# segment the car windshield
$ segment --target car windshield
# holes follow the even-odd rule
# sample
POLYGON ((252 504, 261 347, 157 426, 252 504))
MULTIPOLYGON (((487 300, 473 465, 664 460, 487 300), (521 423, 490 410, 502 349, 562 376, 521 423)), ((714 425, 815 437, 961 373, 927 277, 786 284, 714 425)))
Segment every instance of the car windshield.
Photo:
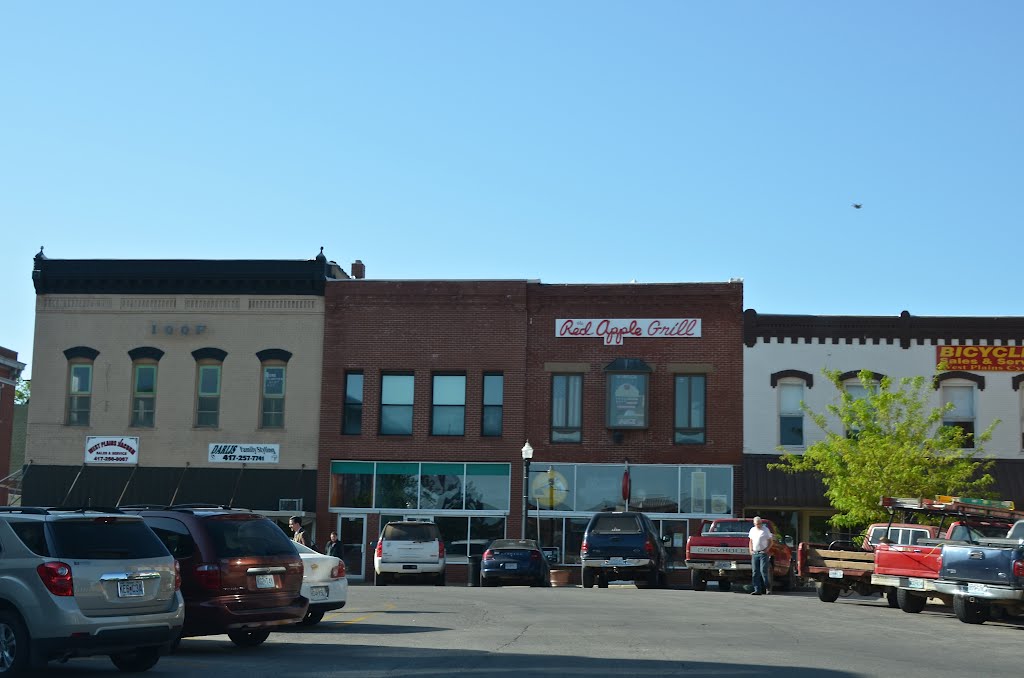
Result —
POLYGON ((418 542, 431 541, 437 539, 438 532, 436 526, 432 524, 416 523, 391 523, 386 525, 382 536, 384 540, 397 541, 420 541, 418 542))
POLYGON ((597 533, 639 533, 643 531, 639 520, 634 515, 600 515, 594 519, 594 522, 590 532, 597 533))
POLYGON ((293 555, 297 553, 294 542, 289 539, 277 525, 266 519, 238 519, 234 516, 212 516, 205 520, 218 558, 226 558, 248 556, 274 556, 293 555))
POLYGON ((53 557, 69 559, 94 560, 114 560, 156 558, 170 555, 166 548, 141 519, 127 519, 123 517, 92 517, 83 519, 64 519, 51 522, 54 541, 53 557))

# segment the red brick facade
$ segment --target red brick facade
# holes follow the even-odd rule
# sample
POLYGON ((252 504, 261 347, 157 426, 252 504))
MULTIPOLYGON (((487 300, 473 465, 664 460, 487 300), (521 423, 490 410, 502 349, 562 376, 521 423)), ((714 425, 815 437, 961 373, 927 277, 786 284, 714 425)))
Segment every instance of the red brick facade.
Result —
MULTIPOLYGON (((0 347, 0 478, 7 476, 10 472, 11 453, 13 436, 13 426, 15 403, 15 387, 24 365, 17 360, 18 354, 11 350, 0 347)), ((0 487, 0 506, 8 503, 8 490, 0 487)))
MULTIPOLYGON (((535 463, 606 463, 731 465, 734 469, 735 510, 741 508, 743 324, 741 283, 638 285, 549 285, 526 281, 397 281, 345 280, 327 284, 316 520, 324 534, 336 524, 329 508, 332 460, 395 461, 501 462, 512 465, 508 534, 517 534, 522 524, 518 507, 522 497, 521 448, 528 438, 535 451, 535 463), (605 427, 605 366, 619 358, 642 359, 652 370, 649 385, 649 429, 623 431, 620 438, 605 427), (703 327, 700 338, 626 338, 621 345, 608 346, 598 337, 556 338, 555 327, 558 318, 700 318, 703 327), (673 445, 674 372, 699 372, 707 374, 707 442, 703 445, 673 445), (582 443, 550 443, 552 373, 567 364, 583 372, 582 443), (415 399, 412 436, 379 436, 380 374, 388 371, 415 372, 415 399), (466 373, 465 436, 430 436, 432 374, 447 371, 466 373), (503 436, 480 437, 483 373, 504 373, 503 436), (346 372, 361 371, 364 376, 362 434, 341 435, 346 372)), ((372 535, 378 527, 371 516, 367 532, 372 535)))

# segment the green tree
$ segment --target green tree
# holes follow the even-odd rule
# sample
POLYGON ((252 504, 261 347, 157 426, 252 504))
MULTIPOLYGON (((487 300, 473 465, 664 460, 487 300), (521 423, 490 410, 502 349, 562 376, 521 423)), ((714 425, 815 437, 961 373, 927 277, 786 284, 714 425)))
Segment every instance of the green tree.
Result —
POLYGON ((24 404, 28 402, 30 398, 30 381, 19 377, 16 385, 15 394, 15 404, 24 404))
POLYGON ((838 396, 825 413, 812 412, 803 402, 801 408, 825 435, 825 439, 811 444, 803 454, 786 453, 770 468, 787 472, 817 472, 826 486, 826 496, 837 513, 830 520, 836 527, 854 527, 888 519, 888 514, 878 506, 882 496, 929 497, 936 495, 985 496, 994 479, 988 472, 995 461, 984 458, 983 443, 989 440, 998 420, 974 438, 974 449, 966 449, 970 436, 958 426, 943 426, 943 416, 953 405, 934 407, 929 405, 929 391, 933 381, 924 377, 902 378, 896 387, 888 376, 876 384, 870 371, 862 371, 857 375, 866 395, 855 396, 845 389, 839 371, 824 370, 824 374, 838 391, 838 396))

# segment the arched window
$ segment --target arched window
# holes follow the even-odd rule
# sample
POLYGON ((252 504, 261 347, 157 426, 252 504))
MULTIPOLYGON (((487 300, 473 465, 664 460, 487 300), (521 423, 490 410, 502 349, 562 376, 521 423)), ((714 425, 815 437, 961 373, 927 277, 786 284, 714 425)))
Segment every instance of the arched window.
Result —
POLYGON ((155 424, 158 362, 164 354, 162 350, 152 347, 142 347, 130 350, 128 354, 132 361, 132 403, 130 417, 130 426, 152 428, 155 424))
POLYGON ((804 413, 801 405, 804 400, 804 389, 813 387, 813 376, 809 373, 797 370, 784 370, 770 375, 770 382, 772 387, 777 389, 777 403, 779 415, 779 444, 783 446, 799 447, 804 445, 804 413))
POLYGON ((89 347, 77 346, 63 351, 68 362, 67 383, 66 412, 65 423, 70 426, 90 426, 91 401, 93 385, 93 364, 100 351, 89 347))
POLYGON ((291 353, 282 349, 267 349, 256 353, 261 365, 260 428, 284 428, 284 423, 286 384, 286 366, 292 355, 291 353))
POLYGON ((220 406, 223 362, 228 352, 215 348, 202 348, 192 352, 197 365, 196 380, 196 401, 195 426, 199 428, 219 428, 219 414, 220 406))

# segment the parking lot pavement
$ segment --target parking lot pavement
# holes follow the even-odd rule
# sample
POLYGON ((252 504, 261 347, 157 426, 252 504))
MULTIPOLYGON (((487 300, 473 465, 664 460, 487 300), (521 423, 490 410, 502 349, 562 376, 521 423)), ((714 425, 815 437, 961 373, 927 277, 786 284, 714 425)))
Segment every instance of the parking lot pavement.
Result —
MULTIPOLYGON (((930 606, 919 615, 888 608, 882 599, 854 596, 831 604, 821 603, 812 591, 753 597, 740 591, 640 590, 626 586, 605 589, 504 587, 495 589, 421 586, 353 586, 345 609, 328 614, 319 626, 296 627, 276 632, 260 647, 241 651, 224 636, 184 639, 178 654, 163 659, 147 676, 215 675, 219 678, 270 676, 277 678, 332 676, 377 678, 403 676, 421 678, 494 677, 518 672, 541 676, 783 676, 790 678, 916 677, 961 678, 966 675, 1018 675, 1020 662, 1014 648, 1024 627, 1021 623, 962 624, 945 608, 930 606)), ((50 676, 117 675, 109 660, 75 660, 42 675, 50 676)))

